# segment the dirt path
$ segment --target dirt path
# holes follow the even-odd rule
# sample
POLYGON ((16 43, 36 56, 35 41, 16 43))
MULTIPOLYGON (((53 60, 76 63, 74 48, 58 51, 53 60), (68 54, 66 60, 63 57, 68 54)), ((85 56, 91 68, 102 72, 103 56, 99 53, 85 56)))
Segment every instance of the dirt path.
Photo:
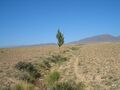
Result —
MULTIPOLYGON (((59 68, 60 71, 66 71, 66 72, 64 72, 65 76, 68 76, 67 79, 69 80, 69 79, 72 79, 72 78, 75 79, 76 82, 81 82, 82 80, 85 80, 85 77, 80 73, 79 63, 80 63, 80 50, 75 50, 75 51, 71 50, 69 51, 69 54, 71 58, 70 58, 70 60, 63 65, 61 65, 59 68), (70 78, 68 78, 68 77, 70 77, 70 78), (63 68, 64 67, 64 68, 63 68), (66 70, 67 70, 67 71, 66 70)), ((65 79, 66 79, 66 78, 65 79)))
POLYGON ((80 80, 80 76, 78 72, 79 69, 78 66, 79 61, 78 56, 74 55, 75 60, 73 65, 74 69, 74 71, 77 82, 80 80))
POLYGON ((73 52, 72 50, 71 53, 71 54, 73 58, 74 59, 70 61, 74 63, 72 64, 73 66, 72 65, 74 73, 76 78, 76 82, 79 82, 81 80, 82 76, 82 75, 79 74, 79 66, 78 68, 79 62, 79 56, 80 56, 78 51, 73 52))

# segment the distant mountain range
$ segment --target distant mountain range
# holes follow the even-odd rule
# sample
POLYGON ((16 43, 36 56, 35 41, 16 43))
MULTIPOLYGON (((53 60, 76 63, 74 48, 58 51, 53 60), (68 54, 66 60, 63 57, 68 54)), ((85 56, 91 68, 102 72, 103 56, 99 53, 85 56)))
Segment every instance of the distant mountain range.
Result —
MULTIPOLYGON (((66 44, 80 44, 93 43, 106 42, 120 42, 120 36, 114 36, 107 34, 101 34, 103 35, 99 35, 91 37, 90 37, 76 41, 74 41, 66 44)), ((56 45, 56 43, 42 43, 44 44, 40 44, 26 45, 17 45, 19 46, 15 45, 17 46, 12 46, 0 47, 1 48, 6 48, 19 47, 32 46, 39 46, 52 45, 56 45)))
POLYGON ((70 42, 70 44, 75 44, 84 43, 82 44, 87 43, 91 43, 104 42, 120 42, 120 36, 117 36, 117 37, 107 34, 101 34, 103 35, 99 35, 91 37, 86 38, 81 40, 70 42))

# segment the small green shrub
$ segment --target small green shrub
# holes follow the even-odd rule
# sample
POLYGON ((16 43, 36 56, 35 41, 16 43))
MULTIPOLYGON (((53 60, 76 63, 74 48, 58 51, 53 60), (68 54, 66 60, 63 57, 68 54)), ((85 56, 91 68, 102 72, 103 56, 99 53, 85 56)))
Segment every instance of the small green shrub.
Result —
POLYGON ((14 90, 24 90, 24 86, 21 84, 16 84, 14 88, 14 90))
POLYGON ((78 47, 71 47, 71 50, 78 50, 80 48, 78 47))
POLYGON ((51 55, 47 57, 42 58, 40 64, 36 64, 41 68, 39 69, 46 70, 51 70, 49 69, 53 66, 52 65, 56 64, 60 64, 65 61, 67 60, 67 58, 61 55, 57 54, 52 54, 54 55, 51 55))
POLYGON ((81 82, 77 84, 75 82, 69 81, 71 82, 65 82, 57 83, 50 88, 50 90, 85 90, 85 85, 81 82))
POLYGON ((75 90, 75 86, 74 88, 70 83, 66 82, 61 82, 63 83, 58 83, 53 86, 50 90, 75 90))
POLYGON ((10 86, 0 86, 0 90, 11 90, 10 86))
POLYGON ((54 71, 54 72, 48 74, 50 75, 47 75, 47 83, 48 85, 52 85, 57 81, 59 81, 57 80, 61 77, 60 76, 59 72, 54 71))
POLYGON ((17 84, 11 89, 14 90, 35 90, 35 89, 34 85, 28 83, 22 82, 21 82, 17 84))
POLYGON ((85 90, 85 84, 83 82, 79 82, 81 83, 76 84, 76 90, 85 90))
POLYGON ((25 69, 26 65, 26 63, 21 61, 17 63, 15 67, 19 70, 21 70, 25 69))
POLYGON ((94 85, 93 89, 94 87, 94 90, 104 90, 100 88, 102 87, 99 85, 94 85))
POLYGON ((32 70, 36 70, 33 64, 29 62, 23 62, 21 61, 16 64, 16 68, 19 70, 22 70, 25 71, 23 70, 31 72, 32 70))
POLYGON ((22 72, 20 73, 19 78, 21 80, 22 80, 26 81, 30 83, 34 83, 36 79, 40 77, 41 75, 39 71, 32 63, 26 62, 18 62, 15 67, 22 72))
POLYGON ((48 60, 43 60, 40 65, 40 67, 41 67, 48 70, 52 67, 51 66, 48 60))
POLYGON ((51 57, 47 58, 48 60, 54 63, 63 62, 67 60, 67 58, 63 56, 58 54, 59 55, 52 55, 51 57))
POLYGON ((65 54, 70 51, 68 48, 67 50, 65 50, 61 53, 65 54))
POLYGON ((1 53, 4 53, 4 51, 1 51, 1 53))
POLYGON ((27 82, 34 83, 35 79, 36 78, 34 78, 27 72, 22 72, 19 77, 20 80, 29 81, 27 82))

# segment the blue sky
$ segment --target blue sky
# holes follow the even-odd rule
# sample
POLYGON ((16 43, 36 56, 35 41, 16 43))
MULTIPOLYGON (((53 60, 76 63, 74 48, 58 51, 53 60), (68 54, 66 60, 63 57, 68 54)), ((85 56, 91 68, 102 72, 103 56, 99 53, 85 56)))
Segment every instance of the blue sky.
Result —
POLYGON ((35 44, 56 42, 56 37, 55 37, 58 27, 64 34, 65 38, 65 42, 68 42, 81 39, 87 37, 96 35, 101 34, 109 34, 116 35, 114 36, 120 35, 120 0, 0 0, 0 47, 12 46, 21 45, 35 44))

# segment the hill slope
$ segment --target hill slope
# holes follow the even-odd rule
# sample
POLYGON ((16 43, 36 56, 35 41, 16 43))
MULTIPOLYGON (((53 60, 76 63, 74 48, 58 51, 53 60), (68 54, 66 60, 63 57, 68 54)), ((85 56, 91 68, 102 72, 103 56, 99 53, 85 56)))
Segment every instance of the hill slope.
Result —
POLYGON ((119 90, 120 86, 120 74, 119 70, 120 66, 120 44, 116 43, 115 44, 109 43, 101 43, 97 44, 91 44, 80 46, 79 50, 74 51, 70 52, 73 57, 72 57, 70 61, 62 65, 59 69, 60 72, 63 73, 63 80, 69 79, 76 80, 76 82, 84 82, 86 85, 87 86, 85 90, 119 90))
POLYGON ((120 41, 120 36, 116 37, 108 34, 102 34, 104 35, 99 35, 91 37, 86 38, 78 41, 72 42, 70 43, 73 44, 86 43, 91 43, 104 42, 115 42, 120 41))
MULTIPOLYGON (((59 83, 60 81, 62 82, 71 80, 77 82, 75 83, 83 82, 86 87, 86 89, 84 90, 119 90, 120 86, 120 43, 94 43, 94 44, 74 45, 67 45, 61 48, 61 55, 66 56, 67 56, 67 61, 57 64, 52 64, 52 66, 50 69, 51 72, 56 70, 57 71, 60 73, 59 83)), ((59 48, 54 45, 49 45, 47 46, 38 46, 24 47, 16 48, 0 49, 0 85, 5 85, 14 84, 19 81, 18 79, 19 73, 21 74, 15 67, 16 63, 20 61, 31 62, 36 65, 39 65, 41 61, 42 60, 46 60, 45 56, 49 61, 51 56, 52 55, 59 55, 58 49, 59 48)), ((36 87, 40 87, 38 86, 40 85, 37 81, 36 87)), ((57 60, 58 60, 55 56, 53 57, 57 60)), ((44 90, 42 89, 37 89, 40 90, 44 90)), ((44 79, 46 78, 41 78, 44 79)), ((42 79, 37 79, 40 80, 42 79)))

